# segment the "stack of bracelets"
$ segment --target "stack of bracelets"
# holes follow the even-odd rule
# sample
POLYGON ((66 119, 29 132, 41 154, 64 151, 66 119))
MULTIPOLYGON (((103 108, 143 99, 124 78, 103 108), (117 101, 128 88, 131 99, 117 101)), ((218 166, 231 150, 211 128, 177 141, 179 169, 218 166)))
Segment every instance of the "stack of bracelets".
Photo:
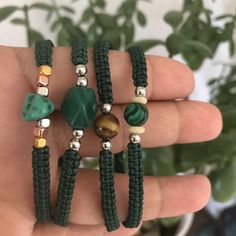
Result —
MULTIPOLYGON (((99 102, 100 113, 97 116, 97 104, 95 92, 88 87, 87 70, 86 64, 88 63, 87 46, 85 42, 80 40, 74 41, 72 45, 71 60, 75 67, 75 72, 77 76, 77 83, 67 93, 61 107, 61 111, 66 121, 72 130, 72 138, 69 142, 68 148, 60 159, 60 176, 57 194, 55 214, 52 214, 50 200, 50 185, 49 148, 47 145, 45 135, 51 122, 48 117, 54 110, 54 105, 48 98, 48 87, 49 77, 52 72, 52 49, 53 45, 50 40, 36 41, 35 48, 35 53, 36 63, 39 68, 39 76, 37 94, 31 93, 26 96, 22 109, 22 115, 24 120, 29 121, 38 121, 38 125, 34 129, 34 142, 32 154, 33 182, 34 198, 36 217, 38 222, 45 222, 50 220, 53 215, 55 223, 62 226, 68 225, 75 182, 79 168, 81 158, 79 152, 81 144, 80 139, 84 136, 84 129, 93 127, 95 133, 101 140, 101 150, 99 154, 100 187, 101 193, 101 204, 105 225, 108 232, 116 230, 120 227, 120 222, 118 218, 116 207, 116 197, 114 183, 114 178, 115 172, 125 173, 124 168, 123 152, 118 153, 113 156, 111 139, 115 138, 119 132, 120 127, 118 118, 112 112, 112 105, 113 99, 112 84, 109 60, 109 51, 112 47, 111 42, 107 40, 100 40, 95 43, 93 52, 99 102)), ((122 224, 128 228, 138 227, 142 219, 143 199, 143 174, 142 151, 140 134, 144 133, 145 129, 142 125, 144 125, 148 118, 148 111, 146 107, 147 68, 145 55, 141 47, 133 46, 128 49, 131 58, 132 68, 132 76, 135 88, 135 96, 125 109, 124 114, 125 121, 130 125, 128 129, 129 134, 128 155, 129 191, 128 216, 122 224)))

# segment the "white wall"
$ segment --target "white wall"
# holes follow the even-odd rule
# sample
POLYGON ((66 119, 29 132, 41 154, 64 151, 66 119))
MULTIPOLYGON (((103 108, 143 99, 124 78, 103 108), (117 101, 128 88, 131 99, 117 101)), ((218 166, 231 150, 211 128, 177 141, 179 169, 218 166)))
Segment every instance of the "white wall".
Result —
MULTIPOLYGON (((136 39, 155 38, 165 39, 166 37, 171 31, 168 25, 163 22, 163 16, 167 11, 175 9, 180 9, 183 0, 152 0, 151 3, 144 1, 140 3, 140 6, 144 11, 148 17, 148 26, 145 28, 138 28, 136 39)), ((205 85, 207 80, 219 74, 221 69, 220 65, 216 67, 212 61, 206 61, 199 72, 195 73, 196 79, 196 88, 192 97, 195 99, 204 100, 208 100, 208 91, 205 85)), ((11 25, 9 22, 0 22, 0 45, 19 46, 26 46, 26 35, 23 27, 11 25)), ((227 12, 235 13, 236 7, 236 0, 205 0, 205 3, 218 15, 227 12)), ((43 31, 50 38, 54 41, 54 35, 50 32, 46 26, 44 16, 41 11, 35 11, 30 14, 34 27, 39 28, 39 31, 43 31)), ((13 0, 9 1, 5 0, 0 0, 0 7, 7 5, 16 5, 21 6, 24 4, 31 4, 35 2, 48 2, 50 1, 20 0, 13 0)), ((218 51, 214 61, 227 61, 228 56, 227 51, 227 46, 225 43, 218 51)), ((76 3, 75 7, 77 10, 79 16, 89 1, 81 0, 76 3)), ((167 55, 166 51, 160 47, 150 50, 150 53, 165 56, 167 55)), ((109 11, 114 11, 121 1, 112 1, 110 0, 108 5, 109 11)), ((62 0, 57 0, 58 4, 66 2, 62 0)), ((180 60, 182 58, 176 58, 180 60)))

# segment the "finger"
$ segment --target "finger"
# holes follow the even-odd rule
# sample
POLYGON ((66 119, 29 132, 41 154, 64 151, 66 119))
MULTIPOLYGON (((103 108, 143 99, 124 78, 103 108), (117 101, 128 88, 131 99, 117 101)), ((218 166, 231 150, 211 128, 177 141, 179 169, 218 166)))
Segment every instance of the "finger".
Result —
MULTIPOLYGON (((209 140, 218 136, 222 127, 221 115, 218 109, 214 106, 206 103, 191 101, 179 101, 177 102, 156 102, 148 103, 149 114, 149 118, 145 126, 146 132, 141 136, 142 140, 141 142, 144 147, 153 147, 170 145, 176 143, 189 143, 209 140)), ((121 128, 117 137, 112 142, 114 152, 118 152, 126 148, 128 142, 128 126, 123 117, 123 111, 125 106, 114 106, 114 112, 120 120, 121 128)), ((57 139, 58 143, 60 143, 60 150, 62 154, 68 145, 68 141, 71 137, 71 130, 62 117, 58 115, 54 120, 53 124, 54 128, 53 131, 57 139)), ((85 135, 82 140, 81 151, 82 156, 96 156, 100 150, 101 140, 95 136, 93 130, 89 129, 85 131, 85 135)))
MULTIPOLYGON (((180 215, 187 213, 196 211, 203 207, 208 201, 210 194, 210 185, 208 179, 203 176, 177 176, 175 177, 163 177, 159 178, 155 177, 144 177, 144 205, 143 220, 146 220, 163 217, 168 217, 180 215)), ((76 185, 72 202, 70 221, 75 224, 95 224, 93 225, 103 224, 103 220, 100 201, 100 188, 98 171, 81 169, 78 176, 78 181, 76 185)), ((124 221, 127 214, 128 194, 128 175, 118 174, 115 179, 115 184, 117 200, 117 209, 120 222, 124 221)))
MULTIPOLYGON (((156 99, 164 100, 182 98, 186 97, 192 92, 194 85, 193 75, 190 69, 185 65, 179 62, 166 58, 155 56, 147 56, 147 63, 149 83, 148 90, 148 98, 151 100, 158 100, 156 99)), ((53 52, 53 74, 50 79, 50 96, 58 108, 62 102, 63 98, 70 87, 75 85, 76 80, 75 69, 71 61, 71 49, 67 48, 56 48, 53 52)), ((115 51, 110 51, 110 63, 113 86, 114 99, 114 103, 128 103, 134 94, 134 89, 133 82, 131 78, 131 62, 128 53, 115 51), (122 91, 122 95, 121 97, 120 91, 122 91)), ((37 75, 37 69, 35 65, 35 61, 32 49, 15 48, 15 52, 21 62, 20 63, 23 68, 23 71, 31 82, 32 86, 35 86, 37 75)), ((89 86, 94 88, 96 91, 95 73, 93 59, 92 50, 89 50, 88 76, 89 80, 89 86)))
POLYGON ((54 224, 52 223, 48 223, 50 224, 40 224, 42 225, 37 224, 34 229, 33 236, 50 236, 54 235, 59 236, 76 236, 80 235, 85 236, 89 236, 93 235, 100 236, 118 236, 122 235, 129 236, 133 235, 138 230, 137 228, 133 229, 128 229, 124 227, 121 225, 119 229, 115 231, 111 232, 107 232, 105 226, 103 225, 96 225, 92 226, 84 225, 80 225, 70 224, 70 225, 66 227, 62 227, 54 224))

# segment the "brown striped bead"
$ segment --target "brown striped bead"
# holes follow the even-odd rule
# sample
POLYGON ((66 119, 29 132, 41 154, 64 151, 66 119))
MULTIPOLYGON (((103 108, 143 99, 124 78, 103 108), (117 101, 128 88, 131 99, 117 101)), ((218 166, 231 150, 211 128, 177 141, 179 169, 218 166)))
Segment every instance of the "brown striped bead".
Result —
POLYGON ((119 120, 113 114, 109 113, 103 113, 98 116, 97 117, 95 120, 93 128, 94 128, 94 132, 95 132, 97 136, 104 140, 114 138, 119 132, 120 127, 119 122, 119 120))

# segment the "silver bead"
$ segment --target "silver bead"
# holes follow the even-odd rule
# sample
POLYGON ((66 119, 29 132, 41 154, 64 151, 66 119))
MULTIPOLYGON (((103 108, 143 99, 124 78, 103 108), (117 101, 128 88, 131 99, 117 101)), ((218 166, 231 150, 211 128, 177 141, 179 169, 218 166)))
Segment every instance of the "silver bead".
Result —
POLYGON ((84 77, 78 77, 77 81, 77 85, 82 87, 86 87, 88 85, 88 81, 86 77, 82 76, 84 77))
POLYGON ((109 150, 109 152, 112 148, 112 146, 111 142, 107 141, 103 142, 102 143, 102 148, 105 150, 109 150))
POLYGON ((112 105, 107 103, 105 104, 103 104, 102 107, 102 112, 106 113, 110 113, 112 109, 112 105))
POLYGON ((74 138, 79 139, 83 136, 84 132, 83 130, 73 130, 73 134, 74 138))
POLYGON ((38 125, 39 127, 48 128, 50 125, 50 119, 48 118, 44 118, 40 120, 39 119, 38 125))
POLYGON ((135 90, 135 95, 139 97, 145 97, 147 93, 146 88, 144 87, 137 87, 135 90))
POLYGON ((131 134, 130 137, 130 142, 135 143, 140 143, 141 139, 140 135, 136 134, 131 134))
POLYGON ((69 148, 73 150, 78 151, 79 150, 81 145, 80 141, 75 139, 71 139, 69 144, 69 148))
POLYGON ((85 76, 87 73, 87 69, 85 65, 81 64, 79 65, 77 65, 76 68, 76 72, 77 76, 85 76))
POLYGON ((49 92, 49 91, 47 87, 37 87, 37 94, 39 94, 39 95, 47 97, 49 92))

